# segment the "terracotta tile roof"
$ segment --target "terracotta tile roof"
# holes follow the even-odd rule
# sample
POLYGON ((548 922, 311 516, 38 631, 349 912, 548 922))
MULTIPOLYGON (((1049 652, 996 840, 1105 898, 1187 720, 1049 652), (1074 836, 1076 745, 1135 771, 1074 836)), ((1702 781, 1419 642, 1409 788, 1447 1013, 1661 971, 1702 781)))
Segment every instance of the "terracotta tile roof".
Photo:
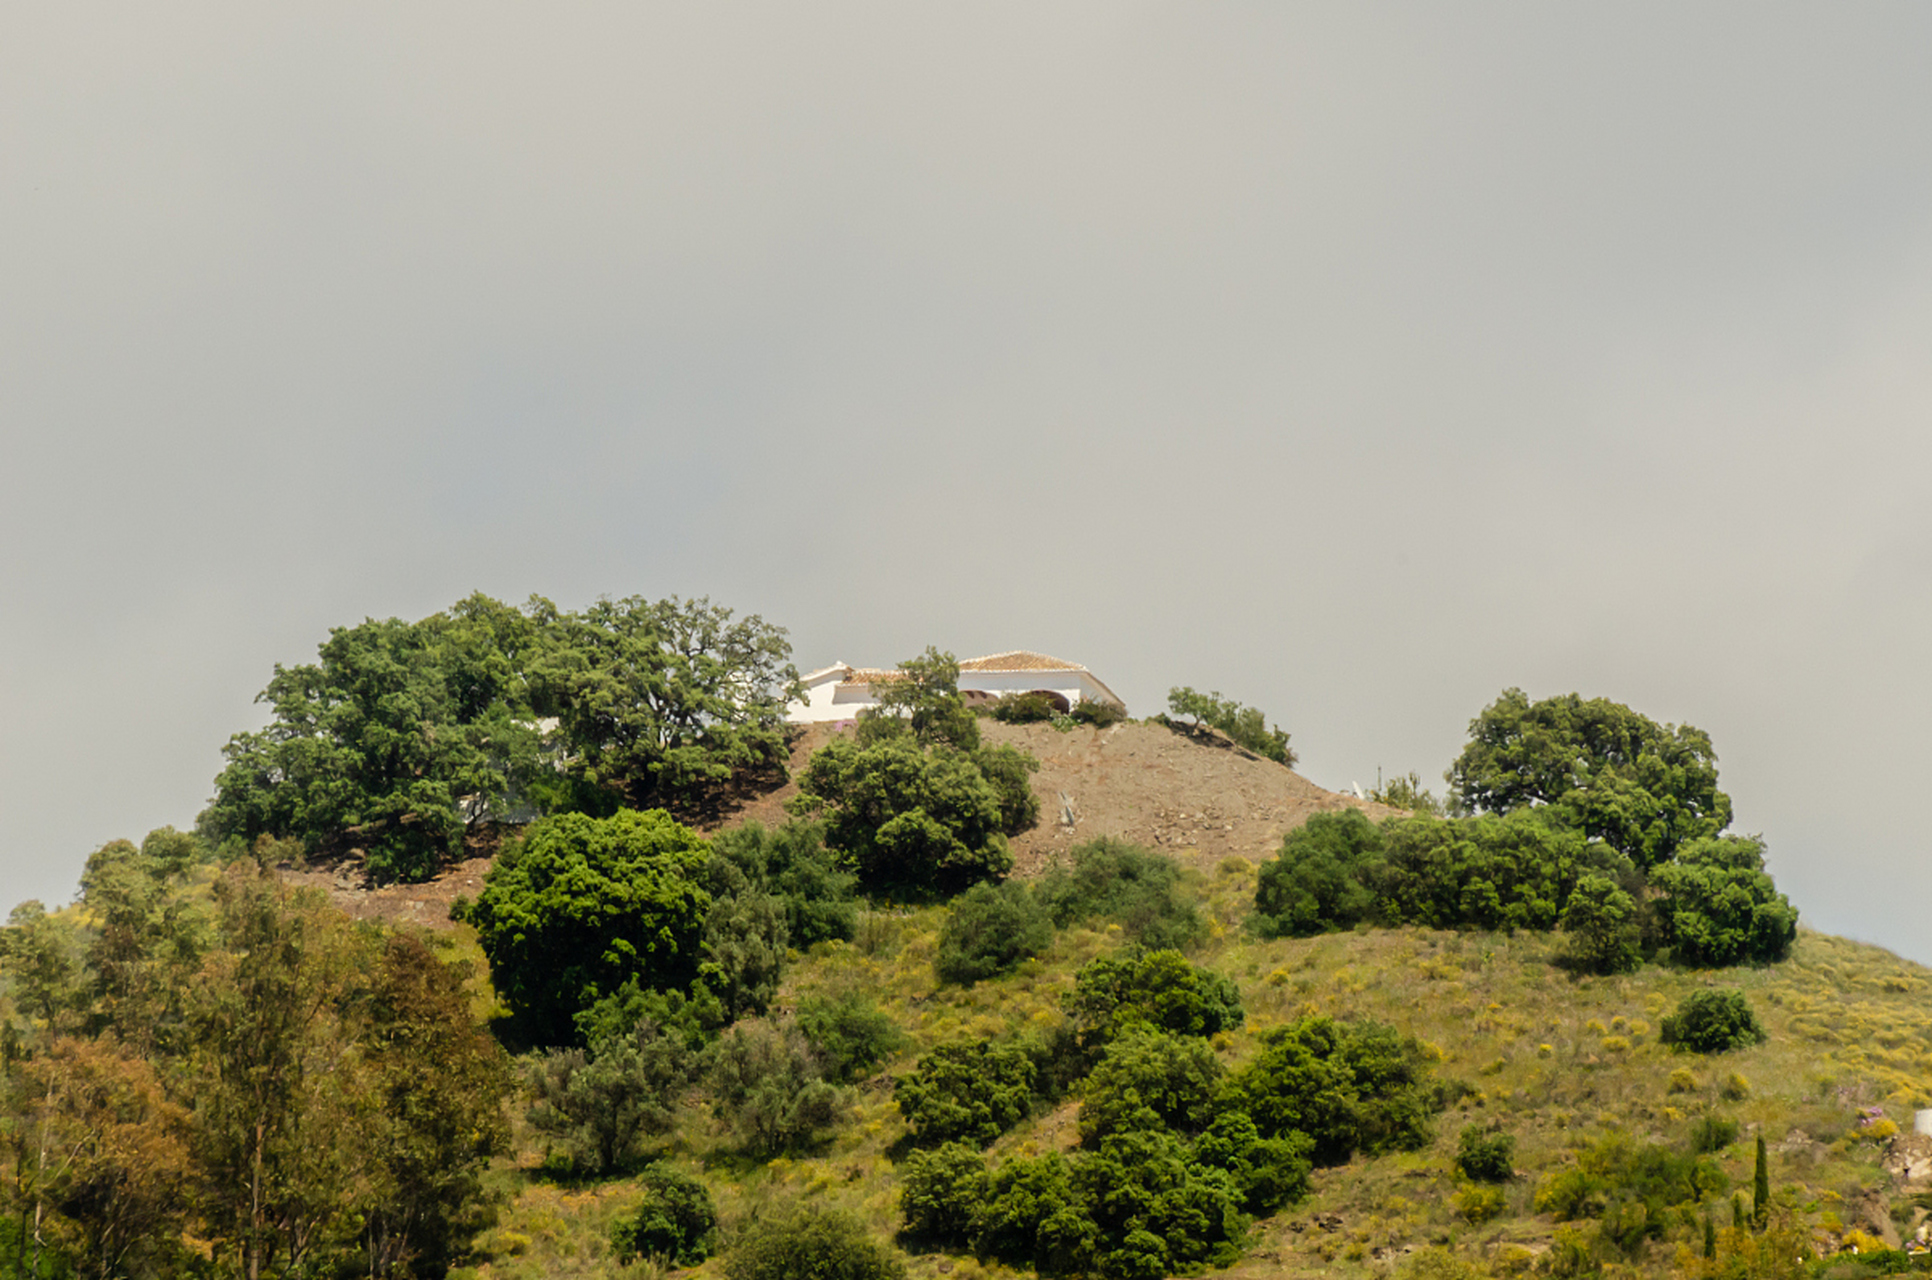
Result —
POLYGON ((962 671, 978 671, 982 672, 1084 670, 1081 666, 1031 651, 1009 651, 1003 653, 961 661, 959 665, 962 671))
MULTIPOLYGON (((958 668, 963 672, 1085 671, 1084 667, 1039 653, 1021 650, 991 655, 961 661, 958 668)), ((888 683, 904 679, 904 673, 896 669, 866 669, 852 668, 841 678, 840 683, 851 685, 888 683)))

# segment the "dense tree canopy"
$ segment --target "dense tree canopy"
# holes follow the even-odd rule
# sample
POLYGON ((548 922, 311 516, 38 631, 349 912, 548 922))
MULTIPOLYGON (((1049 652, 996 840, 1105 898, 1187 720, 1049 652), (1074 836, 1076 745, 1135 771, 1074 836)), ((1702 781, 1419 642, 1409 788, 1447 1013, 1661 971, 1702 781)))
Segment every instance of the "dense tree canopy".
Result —
POLYGON ((1358 1150, 1367 1154, 1414 1149, 1430 1140, 1430 1122, 1438 1106, 1428 1078, 1427 1056, 1418 1042, 1384 1025, 1367 1022, 1343 1022, 1315 1015, 1273 1030, 1264 1037, 1262 1052, 1229 1080, 1228 1100, 1249 1114, 1261 1133, 1269 1137, 1296 1130, 1310 1136, 1317 1163, 1339 1163, 1358 1150))
POLYGON ((1694 841, 1681 849, 1675 862, 1657 869, 1652 880, 1665 894, 1659 908, 1663 936, 1677 962, 1703 966, 1725 966, 1743 963, 1768 963, 1784 959, 1795 939, 1798 914, 1763 868, 1763 842, 1756 838, 1724 837, 1694 841))
POLYGON ((783 705, 796 680, 783 630, 702 600, 605 600, 578 614, 537 597, 520 610, 478 594, 415 624, 391 619, 334 629, 313 664, 277 668, 258 700, 273 708, 268 727, 232 738, 203 829, 245 847, 264 835, 300 840, 311 854, 363 850, 377 879, 423 879, 461 849, 465 832, 479 822, 556 811, 611 812, 623 805, 703 812, 736 777, 783 769, 783 705))
POLYGON ((1569 935, 1559 962, 1600 974, 1631 970, 1664 947, 1676 963, 1713 966, 1781 960, 1795 937, 1797 914, 1765 873, 1762 840, 1719 834, 1731 819, 1731 802, 1716 786, 1715 756, 1707 736, 1692 727, 1661 726, 1619 704, 1569 695, 1534 703, 1512 688, 1471 723, 1471 741, 1450 772, 1456 803, 1477 814, 1444 820, 1421 812, 1376 824, 1357 811, 1317 815, 1284 838, 1280 856, 1259 869, 1255 899, 1257 928, 1267 936, 1303 935, 1361 924, 1543 931, 1560 927, 1569 935))
POLYGON ((1717 788, 1716 756, 1707 734, 1690 726, 1661 725, 1619 703, 1567 694, 1532 703, 1520 689, 1509 689, 1470 724, 1470 741, 1448 773, 1453 793, 1462 806, 1479 811, 1506 812, 1535 804, 1560 808, 1567 824, 1611 845, 1643 869, 1667 860, 1684 841, 1720 833, 1731 822, 1730 798, 1717 788))
POLYGON ((632 983, 650 991, 687 988, 699 974, 704 927, 713 900, 700 883, 710 854, 702 839, 662 811, 623 810, 605 819, 570 813, 538 821, 499 857, 468 916, 490 961, 495 983, 533 1044, 578 1043, 577 1015, 632 983))
POLYGON ((929 649, 926 655, 900 664, 905 679, 883 684, 880 706, 863 714, 854 737, 838 737, 814 754, 799 778, 799 795, 789 804, 794 813, 823 818, 826 843, 846 856, 867 891, 904 900, 952 896, 980 881, 1001 879, 1013 865, 1005 837, 1030 827, 1039 814, 1029 775, 1038 768, 1037 759, 1010 746, 981 746, 978 729, 957 691, 957 663, 951 655, 929 649))
POLYGON ((361 1274, 375 1277, 440 1276, 481 1223, 483 1167, 508 1141, 501 1105, 509 1087, 505 1055, 474 1017, 464 969, 440 959, 423 939, 352 922, 313 890, 291 890, 247 858, 211 877, 180 833, 163 830, 136 846, 116 841, 91 858, 86 881, 88 930, 79 931, 71 914, 19 913, 0 939, 0 976, 15 996, 14 1015, 0 1025, 0 1102, 11 1170, 0 1186, 5 1221, 22 1224, 23 1274, 112 1276, 361 1274), (49 965, 58 954, 79 965, 49 965))

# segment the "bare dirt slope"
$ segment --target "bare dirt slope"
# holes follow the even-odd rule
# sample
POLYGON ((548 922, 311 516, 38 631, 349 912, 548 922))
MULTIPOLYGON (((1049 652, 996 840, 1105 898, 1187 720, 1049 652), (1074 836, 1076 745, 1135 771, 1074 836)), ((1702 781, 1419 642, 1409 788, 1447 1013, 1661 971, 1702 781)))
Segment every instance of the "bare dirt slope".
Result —
MULTIPOLYGON (((1080 727, 1063 733, 1046 724, 1014 726, 981 720, 985 740, 1019 746, 1042 761, 1032 781, 1042 809, 1039 824, 1011 840, 1019 875, 1036 875, 1057 855, 1088 839, 1111 835, 1167 852, 1184 864, 1210 869, 1232 855, 1256 862, 1273 855, 1283 835, 1317 813, 1357 807, 1377 819, 1396 811, 1321 788, 1288 769, 1238 748, 1219 736, 1193 736, 1154 724, 1125 723, 1102 730, 1080 727)), ((426 884, 366 888, 356 868, 286 873, 289 880, 326 889, 337 906, 352 916, 445 927, 453 900, 478 894, 491 860, 475 856, 426 884)), ((773 825, 786 820, 785 803, 798 793, 795 783, 790 783, 744 804, 711 830, 753 819, 773 825)), ((791 767, 795 775, 812 753, 841 730, 822 724, 809 727, 793 744, 791 767)))
POLYGON ((1184 863, 1210 868, 1233 855, 1256 861, 1273 855, 1283 835, 1317 813, 1355 807, 1378 819, 1395 811, 1320 788, 1287 768, 1233 746, 1224 737, 1196 738, 1153 724, 1121 724, 1105 730, 1078 728, 1062 733, 1047 725, 1011 726, 986 724, 986 737, 1022 746, 1042 761, 1033 783, 1042 803, 1040 824, 1012 840, 1018 872, 1035 875, 1055 853, 1097 836, 1115 836, 1168 852, 1184 863))

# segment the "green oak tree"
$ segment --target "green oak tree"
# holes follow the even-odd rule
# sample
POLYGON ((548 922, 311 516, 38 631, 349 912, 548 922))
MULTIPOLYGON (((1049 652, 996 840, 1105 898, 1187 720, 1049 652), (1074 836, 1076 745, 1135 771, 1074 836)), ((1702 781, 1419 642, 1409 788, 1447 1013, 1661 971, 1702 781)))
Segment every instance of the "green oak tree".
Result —
POLYGON ((685 990, 700 975, 705 926, 713 901, 700 882, 710 856, 704 840, 662 811, 623 810, 605 819, 569 813, 540 820, 501 854, 467 916, 491 965, 493 981, 516 1016, 518 1032, 532 1045, 578 1044, 577 1015, 633 984, 645 990, 685 990))
POLYGON ((1795 939, 1798 913, 1785 896, 1777 892, 1771 876, 1763 870, 1763 841, 1756 837, 1721 837, 1693 841, 1679 850, 1676 860, 1653 871, 1652 883, 1664 893, 1658 905, 1663 937, 1677 963, 1706 967, 1770 963, 1785 959, 1795 939))
POLYGON ((1619 703, 1567 694, 1533 702, 1519 689, 1509 689, 1470 723, 1470 740, 1447 774, 1454 800, 1466 809, 1501 813, 1538 804, 1556 808, 1566 823, 1615 848, 1643 870, 1668 860, 1685 841, 1715 835, 1731 822, 1731 801, 1717 786, 1716 756, 1708 736, 1692 726, 1661 725, 1619 703))

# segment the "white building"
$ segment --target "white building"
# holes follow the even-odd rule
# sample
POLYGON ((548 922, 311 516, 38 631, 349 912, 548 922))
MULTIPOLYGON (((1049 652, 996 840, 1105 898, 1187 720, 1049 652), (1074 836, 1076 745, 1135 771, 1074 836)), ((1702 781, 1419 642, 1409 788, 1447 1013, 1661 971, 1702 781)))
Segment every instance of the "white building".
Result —
MULTIPOLYGON (((1064 712, 1080 701, 1106 702, 1124 708, 1125 703, 1085 667, 1029 651, 1014 651, 960 661, 958 687, 969 703, 994 700, 1008 693, 1044 693, 1064 712)), ((853 719, 864 709, 876 705, 875 686, 904 678, 899 670, 855 668, 843 662, 803 675, 804 698, 789 705, 786 718, 792 723, 810 723, 853 719)))

